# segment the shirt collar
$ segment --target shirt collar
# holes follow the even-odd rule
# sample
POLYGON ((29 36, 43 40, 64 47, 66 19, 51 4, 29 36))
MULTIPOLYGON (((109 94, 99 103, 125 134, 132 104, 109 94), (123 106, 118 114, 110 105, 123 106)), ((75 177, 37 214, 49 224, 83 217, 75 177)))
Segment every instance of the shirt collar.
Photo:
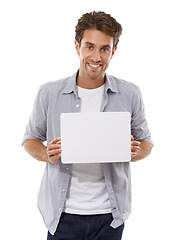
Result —
MULTIPOLYGON (((69 93, 74 92, 77 97, 78 97, 77 86, 76 81, 78 74, 79 70, 71 76, 68 80, 64 89, 63 93, 69 93)), ((105 91, 107 92, 108 88, 109 89, 113 92, 119 92, 119 90, 118 90, 116 81, 113 78, 113 77, 107 74, 105 74, 106 81, 105 82, 105 91)))
POLYGON ((66 94, 74 92, 77 97, 78 95, 77 90, 77 86, 76 82, 77 76, 79 71, 78 71, 75 73, 70 77, 69 77, 67 81, 64 89, 63 92, 64 93, 66 94))
POLYGON ((105 90, 106 92, 109 88, 112 92, 116 92, 114 93, 119 92, 118 87, 117 89, 117 84, 114 78, 111 76, 107 74, 105 75, 106 77, 105 86, 105 90))

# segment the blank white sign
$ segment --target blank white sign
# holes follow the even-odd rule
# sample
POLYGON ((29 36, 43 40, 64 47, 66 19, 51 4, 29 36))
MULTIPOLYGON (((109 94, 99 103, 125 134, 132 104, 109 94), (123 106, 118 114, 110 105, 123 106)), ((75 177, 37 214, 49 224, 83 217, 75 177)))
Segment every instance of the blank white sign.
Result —
POLYGON ((130 112, 98 112, 96 113, 61 113, 61 138, 62 150, 61 159, 63 163, 82 163, 117 162, 127 162, 131 160, 131 141, 130 118, 130 112))

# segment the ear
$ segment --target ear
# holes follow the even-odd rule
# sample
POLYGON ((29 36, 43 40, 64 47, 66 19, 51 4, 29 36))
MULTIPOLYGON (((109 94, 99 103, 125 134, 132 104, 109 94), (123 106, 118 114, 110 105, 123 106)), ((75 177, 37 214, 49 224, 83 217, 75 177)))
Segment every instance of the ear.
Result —
POLYGON ((80 55, 80 48, 79 44, 77 40, 75 40, 74 44, 75 42, 75 48, 78 55, 80 55))
POLYGON ((111 58, 112 60, 112 56, 113 57, 115 52, 117 48, 118 47, 115 47, 112 52, 111 58))

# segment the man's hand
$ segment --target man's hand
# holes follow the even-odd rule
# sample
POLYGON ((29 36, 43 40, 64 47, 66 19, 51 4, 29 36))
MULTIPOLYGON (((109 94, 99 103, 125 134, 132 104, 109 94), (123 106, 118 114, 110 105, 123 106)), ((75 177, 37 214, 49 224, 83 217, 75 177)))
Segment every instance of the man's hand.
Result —
POLYGON ((152 145, 149 143, 145 141, 140 141, 142 142, 136 141, 134 141, 134 139, 132 135, 131 136, 131 162, 135 162, 142 159, 146 157, 150 154, 152 149, 152 145))
POLYGON ((138 152, 140 149, 141 142, 137 141, 134 141, 134 138, 131 134, 131 159, 133 159, 136 155, 137 157, 138 152))
POLYGON ((48 162, 52 163, 54 164, 58 162, 60 157, 61 157, 61 150, 62 152, 61 145, 61 139, 60 137, 55 139, 54 139, 48 144, 47 149, 48 162))
POLYGON ((31 156, 40 161, 52 163, 54 163, 58 162, 58 161, 61 156, 61 137, 54 139, 49 143, 47 147, 39 140, 35 139, 30 139, 28 140, 23 144, 25 149, 31 156))

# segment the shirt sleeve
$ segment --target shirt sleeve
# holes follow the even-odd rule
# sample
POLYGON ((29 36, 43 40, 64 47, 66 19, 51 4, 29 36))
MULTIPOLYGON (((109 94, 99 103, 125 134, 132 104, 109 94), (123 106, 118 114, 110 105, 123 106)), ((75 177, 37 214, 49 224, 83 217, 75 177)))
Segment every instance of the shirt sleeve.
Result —
POLYGON ((42 89, 40 88, 37 95, 34 103, 33 110, 30 117, 28 124, 26 127, 26 128, 22 142, 22 146, 27 140, 31 139, 35 139, 39 140, 43 142, 47 140, 46 138, 47 128, 47 120, 46 107, 43 100, 42 93, 42 89))
POLYGON ((145 110, 141 92, 140 93, 140 89, 137 87, 133 100, 133 104, 132 108, 133 108, 131 119, 131 133, 136 141, 144 141, 148 142, 154 146, 153 141, 151 138, 151 134, 149 130, 145 114, 145 110))

